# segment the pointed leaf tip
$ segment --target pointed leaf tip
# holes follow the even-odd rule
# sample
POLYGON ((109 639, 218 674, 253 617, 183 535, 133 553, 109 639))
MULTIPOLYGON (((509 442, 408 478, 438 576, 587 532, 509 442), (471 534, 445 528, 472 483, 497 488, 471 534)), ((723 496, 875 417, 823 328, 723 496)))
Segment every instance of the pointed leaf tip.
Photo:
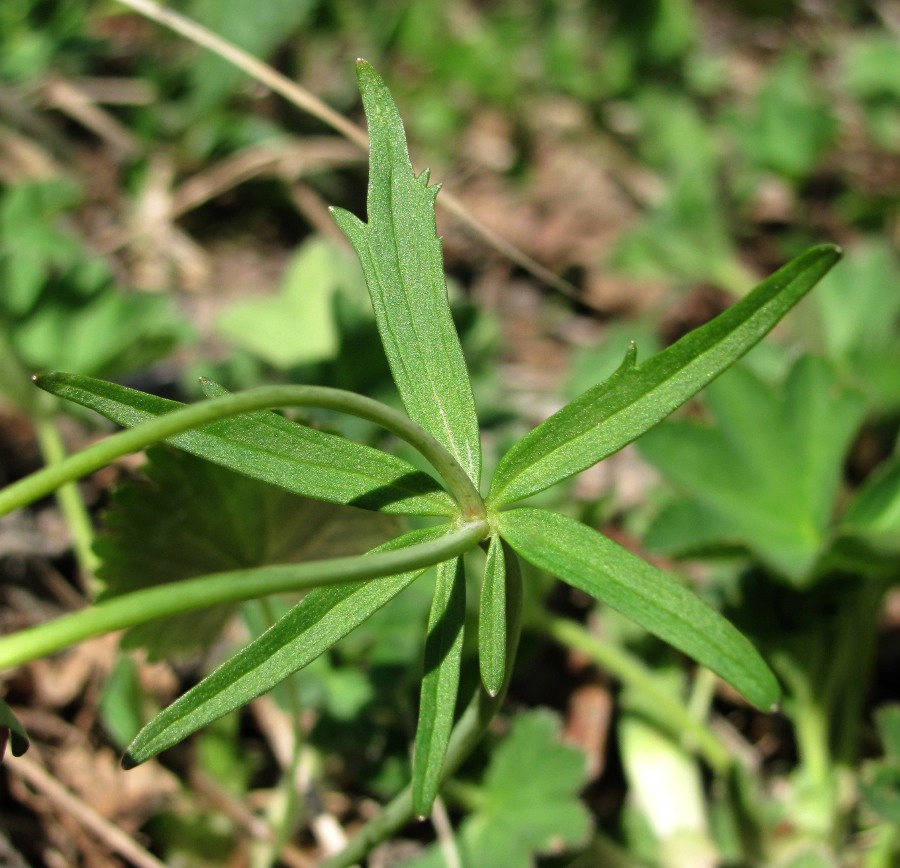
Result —
POLYGON ((780 699, 781 689, 774 674, 750 641, 729 622, 674 578, 639 558, 596 531, 568 517, 541 509, 521 508, 501 513, 500 533, 509 545, 526 560, 615 609, 636 623, 713 671, 734 687, 759 709, 768 709, 780 699))
POLYGON ((526 435, 501 459, 495 472, 489 500, 497 508, 530 496, 589 467, 636 439, 696 394, 759 342, 840 258, 840 249, 834 244, 823 244, 806 251, 758 285, 751 293, 711 321, 689 333, 670 347, 638 364, 631 364, 631 352, 612 376, 583 393, 526 435))
POLYGON ((442 243, 436 232, 434 206, 439 185, 428 186, 430 176, 426 170, 417 176, 410 161, 402 118, 385 82, 370 64, 359 60, 355 71, 367 119, 370 144, 370 170, 367 204, 367 223, 340 209, 332 210, 332 215, 357 252, 364 271, 380 336, 407 414, 443 444, 478 487, 481 468, 481 445, 471 385, 449 306, 443 267, 442 243))
POLYGON ((12 710, 3 699, 0 699, 0 761, 2 761, 8 744, 10 745, 13 756, 21 756, 29 749, 29 739, 26 730, 18 720, 12 710))
POLYGON ((413 809, 417 816, 426 817, 430 814, 441 783, 441 775, 453 725, 459 682, 466 607, 466 587, 464 566, 460 558, 439 565, 434 599, 429 619, 425 650, 424 673, 421 687, 419 716, 414 745, 412 791, 413 809))

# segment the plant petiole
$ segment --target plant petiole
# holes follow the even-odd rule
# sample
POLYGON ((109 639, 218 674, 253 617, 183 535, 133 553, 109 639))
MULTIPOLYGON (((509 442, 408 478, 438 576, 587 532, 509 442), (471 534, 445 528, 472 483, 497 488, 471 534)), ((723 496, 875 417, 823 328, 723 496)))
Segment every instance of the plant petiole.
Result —
POLYGON ((400 573, 429 566, 462 554, 476 545, 487 533, 487 522, 475 521, 451 529, 438 539, 391 551, 377 552, 365 555, 225 572, 155 587, 114 598, 91 607, 0 639, 0 669, 22 664, 88 638, 172 615, 220 604, 238 602, 277 593, 302 590, 327 585, 348 584, 400 573))
MULTIPOLYGON (((156 418, 114 435, 3 489, 0 493, 0 515, 4 515, 54 491, 62 485, 94 472, 118 458, 182 433, 223 419, 268 409, 302 406, 339 411, 371 421, 390 431, 417 449, 436 470, 459 505, 462 522, 482 518, 485 514, 484 504, 479 493, 463 469, 445 447, 420 426, 396 410, 364 396, 328 387, 287 385, 261 387, 194 404, 156 418)), ((58 375, 48 374, 34 377, 38 387, 58 375)))

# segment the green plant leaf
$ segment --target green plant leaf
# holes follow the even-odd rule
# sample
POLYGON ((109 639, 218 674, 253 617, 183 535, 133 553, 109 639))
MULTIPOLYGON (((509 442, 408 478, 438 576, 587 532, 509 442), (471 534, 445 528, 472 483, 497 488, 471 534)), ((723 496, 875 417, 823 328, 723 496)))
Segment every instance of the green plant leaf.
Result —
POLYGON ((833 244, 812 248, 771 276, 745 298, 707 324, 691 332, 669 348, 638 365, 631 355, 609 379, 590 389, 527 434, 501 459, 494 477, 489 500, 495 508, 529 496, 587 468, 626 445, 658 423, 724 371, 767 334, 782 317, 835 263, 841 254, 833 244))
MULTIPOLYGON (((827 543, 845 455, 864 415, 863 398, 840 387, 824 360, 805 356, 794 365, 781 391, 775 392, 746 367, 736 367, 710 386, 704 396, 717 421, 715 427, 688 421, 670 421, 651 432, 638 443, 642 455, 690 496, 690 510, 708 545, 715 542, 745 546, 777 571, 799 585, 811 578, 811 569, 827 543)), ((685 553, 678 546, 692 542, 691 537, 679 542, 671 531, 654 527, 647 538, 651 545, 665 539, 677 547, 663 550, 676 555, 685 553)), ((659 521, 673 520, 671 513, 662 515, 659 521)))
POLYGON ((833 110, 834 102, 810 67, 808 57, 798 51, 789 51, 775 64, 758 95, 754 116, 740 121, 739 142, 749 162, 793 179, 805 178, 814 170, 819 159, 832 143, 838 125, 833 110))
POLYGON ((505 679, 506 663, 506 596, 505 581, 506 577, 505 558, 502 542, 497 535, 491 537, 486 560, 480 600, 478 638, 480 673, 485 690, 492 697, 497 695, 505 679))
POLYGON ((140 730, 145 715, 143 713, 146 701, 134 655, 123 654, 119 656, 103 684, 99 704, 99 714, 105 731, 117 748, 124 749, 140 730))
POLYGON ((295 365, 319 362, 333 358, 339 350, 339 333, 333 305, 333 297, 343 272, 335 263, 338 252, 325 239, 315 238, 304 243, 288 264, 277 296, 243 300, 230 305, 217 319, 217 330, 234 345, 245 349, 277 368, 287 369, 295 365))
MULTIPOLYGON (((453 501, 432 477, 414 468, 411 464, 375 449, 291 421, 271 412, 260 412, 223 420, 172 438, 169 443, 225 467, 301 495, 388 513, 453 516, 458 512, 453 501)), ((55 373, 40 377, 40 388, 87 407, 128 428, 177 409, 185 405, 103 381, 71 374, 55 373)))
POLYGON ((866 543, 882 553, 895 556, 900 554, 900 460, 894 459, 860 487, 838 527, 841 532, 863 539, 866 543))
POLYGON ((646 562, 599 533, 570 518, 540 509, 520 508, 501 513, 498 519, 501 536, 526 560, 608 605, 718 674, 760 709, 771 710, 779 700, 780 690, 774 675, 750 642, 727 621, 671 576, 646 562))
POLYGON ((870 807, 889 822, 893 824, 900 824, 900 764, 892 764, 871 762, 864 765, 859 784, 861 796, 870 807))
POLYGON ((124 294, 108 283, 91 299, 74 301, 78 291, 70 287, 57 287, 42 296, 40 308, 15 328, 14 337, 20 356, 31 370, 53 368, 77 370, 100 376, 112 376, 145 368, 166 355, 179 343, 183 343, 191 332, 184 321, 177 318, 171 299, 164 295, 124 294))
POLYGON ((438 564, 436 589, 430 614, 425 648, 424 673, 421 686, 419 715, 414 748, 412 787, 413 809, 417 816, 424 817, 429 816, 442 779, 443 763, 452 730, 458 691, 465 618, 466 600, 465 573, 462 558, 438 564))
POLYGON ((823 279, 814 296, 820 320, 822 351, 851 383, 868 397, 876 412, 891 414, 900 406, 900 336, 897 325, 900 314, 900 292, 885 291, 885 287, 900 285, 900 261, 887 241, 871 241, 856 246, 848 252, 840 268, 831 272, 823 279))
POLYGON ((635 95, 634 106, 643 158, 666 177, 665 195, 644 215, 617 238, 609 262, 614 268, 639 277, 644 276, 669 282, 710 282, 734 292, 747 285, 747 273, 737 258, 732 232, 723 209, 721 190, 721 168, 716 135, 694 101, 686 95, 677 95, 671 87, 662 88, 644 87, 635 95))
MULTIPOLYGON (((143 479, 128 481, 116 490, 95 547, 103 563, 97 574, 106 587, 102 600, 165 583, 232 570, 360 554, 400 531, 398 519, 349 507, 301 498, 252 478, 244 476, 184 452, 164 447, 147 450, 148 463, 142 467, 143 479)), ((123 640, 124 647, 144 647, 152 660, 180 656, 208 646, 218 635, 236 607, 231 604, 195 611, 130 629, 123 640)))
POLYGON ((869 806, 890 822, 900 824, 900 704, 893 703, 881 706, 874 715, 884 754, 882 759, 869 761, 863 764, 859 782, 860 793, 869 806))
MULTIPOLYGON (((198 729, 273 688, 278 683, 316 658, 364 621, 422 574, 423 569, 397 575, 340 586, 312 590, 271 628, 227 661, 197 685, 169 706, 144 727, 129 747, 123 761, 125 768, 134 767, 179 742, 198 729)), ((449 531, 447 525, 410 532, 379 547, 374 551, 390 551, 439 538, 449 531)))
POLYGON ((884 751, 885 758, 891 762, 900 763, 900 702, 881 706, 874 715, 880 738, 884 751))
POLYGON ((865 28, 854 32, 851 42, 842 54, 841 87, 849 92, 858 108, 862 110, 863 118, 869 135, 878 146, 896 154, 900 147, 900 51, 895 34, 888 29, 865 28))
POLYGON ((12 755, 21 756, 28 750, 29 740, 26 731, 5 701, 0 698, 0 760, 4 758, 7 742, 11 741, 12 755))
POLYGON ((74 234, 63 228, 67 215, 78 205, 82 194, 68 182, 55 180, 19 183, 5 188, 0 200, 0 326, 23 366, 32 370, 63 367, 103 376, 142 368, 159 359, 191 333, 183 320, 177 317, 171 298, 161 294, 125 293, 115 286, 112 273, 102 259, 89 253, 74 234))
MULTIPOLYGON (((560 721, 552 712, 541 709, 517 716, 513 721, 508 735, 494 750, 478 796, 476 810, 462 823, 457 839, 463 866, 503 866, 507 868, 533 868, 536 854, 557 854, 566 846, 573 847, 583 842, 590 832, 590 815, 577 794, 585 782, 585 757, 578 749, 559 743, 560 721)), ((407 864, 408 868, 435 868, 446 864, 436 846, 422 857, 407 864)))
MULTIPOLYGON (((189 14, 219 36, 261 59, 267 59, 285 39, 303 25, 316 4, 310 0, 257 0, 252 5, 240 0, 194 0, 189 7, 189 14)), ((246 78, 234 64, 212 52, 203 51, 193 58, 186 69, 190 80, 190 87, 187 103, 190 113, 216 115, 217 108, 246 78)))
POLYGON ((407 413, 448 449, 478 487, 481 463, 479 431, 467 370, 450 311, 443 267, 442 243, 436 234, 434 205, 438 187, 428 187, 428 170, 416 177, 409 158, 402 119, 386 86, 368 62, 357 62, 357 78, 369 124, 370 144, 370 175, 367 205, 368 224, 343 209, 332 209, 335 220, 356 249, 364 271, 385 352, 407 413))

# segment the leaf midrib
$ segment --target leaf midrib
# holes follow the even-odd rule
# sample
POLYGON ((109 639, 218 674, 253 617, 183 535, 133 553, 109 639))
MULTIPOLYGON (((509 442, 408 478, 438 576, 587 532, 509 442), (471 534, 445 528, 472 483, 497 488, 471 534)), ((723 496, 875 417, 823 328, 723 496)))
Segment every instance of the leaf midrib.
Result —
MULTIPOLYGON (((412 311, 412 306, 407 289, 408 279, 397 241, 399 209, 394 207, 394 193, 395 161, 392 147, 388 147, 389 156, 387 170, 388 176, 385 188, 387 195, 391 245, 394 258, 396 262, 407 313, 406 321, 411 327, 417 346, 424 347, 418 328, 417 318, 412 311)), ((455 457, 460 460, 464 455, 468 458, 466 471, 470 472, 472 466, 470 450, 460 449, 442 403, 441 395, 433 378, 430 365, 426 362, 423 366, 425 376, 436 407, 446 439, 446 443, 455 457)), ((407 366, 406 354, 397 352, 407 380, 414 383, 416 379, 407 366)), ((392 318, 386 317, 389 331, 396 348, 402 346, 394 331, 392 318)), ((423 403, 416 393, 417 415, 422 416, 423 403)), ((409 169, 412 176, 410 183, 414 184, 419 180, 410 162, 409 169)), ((377 271, 378 258, 373 256, 377 271)), ((421 192, 427 192, 426 184, 421 192)))
MULTIPOLYGON (((577 435, 563 441, 546 452, 542 452, 537 460, 524 466, 508 479, 495 496, 500 497, 511 488, 515 491, 514 484, 528 478, 530 472, 538 462, 543 464, 552 456, 581 442, 590 435, 593 430, 600 425, 608 425, 624 413, 629 411, 644 399, 650 398, 670 383, 675 378, 686 371, 694 364, 699 364, 712 353, 724 345, 736 330, 732 330, 711 345, 706 353, 677 368, 649 391, 640 394, 610 415, 603 418, 599 423, 591 424, 586 419, 582 424, 588 427, 583 427, 577 435)), ((623 383, 621 389, 630 389, 639 384, 642 365, 637 365, 629 370, 625 375, 635 378, 634 383, 623 383)), ((768 303, 756 311, 741 324, 748 327, 751 322, 768 309, 768 303)), ((562 480, 556 480, 528 494, 518 495, 513 499, 528 497, 562 480)), ((597 461, 601 460, 631 442, 626 441, 613 450, 602 455, 597 461)), ((724 368, 695 390, 695 394, 724 371, 724 368)), ((655 356, 643 363, 648 365, 659 356, 655 356)), ((642 430, 632 438, 632 441, 646 432, 642 430)), ((504 500, 500 503, 510 503, 512 500, 504 500)), ((777 294, 771 301, 781 297, 777 294)), ((676 406, 665 415, 675 411, 676 406)), ((672 345, 673 349, 678 345, 672 345)), ((663 416, 657 422, 662 420, 663 416)))

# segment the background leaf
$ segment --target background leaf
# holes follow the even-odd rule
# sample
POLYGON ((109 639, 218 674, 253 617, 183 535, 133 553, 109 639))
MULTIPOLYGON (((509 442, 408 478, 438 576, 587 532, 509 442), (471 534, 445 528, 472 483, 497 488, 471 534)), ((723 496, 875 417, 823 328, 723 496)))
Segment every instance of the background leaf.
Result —
MULTIPOLYGON (((103 562, 97 576, 107 585, 102 599, 169 582, 223 571, 362 553, 400 531, 398 520, 353 508, 301 498, 180 451, 161 446, 148 451, 143 480, 130 481, 118 488, 104 520, 105 533, 97 539, 96 549, 103 562)), ((132 628, 125 636, 125 647, 145 646, 152 660, 209 647, 236 607, 218 606, 132 628)))
POLYGON ((751 280, 738 260, 729 229, 721 189, 721 171, 717 158, 718 145, 705 117, 691 99, 669 89, 649 87, 634 95, 634 108, 641 133, 643 156, 649 164, 664 172, 668 180, 665 196, 638 222, 625 230, 612 250, 610 265, 629 274, 686 282, 711 282, 736 293, 751 280))
POLYGON ((841 532, 863 539, 867 544, 887 555, 900 556, 900 460, 895 458, 870 478, 856 494, 840 524, 841 532))
MULTIPOLYGON (((138 370, 166 355, 175 345, 189 338, 191 331, 176 313, 172 298, 159 294, 127 292, 115 285, 113 274, 107 262, 83 248, 76 233, 65 222, 66 213, 82 202, 82 193, 68 180, 23 181, 2 189, 0 204, 0 326, 22 365, 31 370, 67 368, 90 374, 107 376, 138 370)), ((0 393, 9 387, 0 383, 0 393)))
POLYGON ((900 286, 900 261, 888 243, 879 240, 850 249, 840 267, 835 269, 824 278, 813 297, 818 311, 821 330, 818 350, 826 355, 846 379, 866 395, 874 410, 885 415, 895 413, 900 405, 900 292, 887 289, 900 286))
POLYGON ((716 420, 715 427, 688 421, 671 421, 647 434, 637 445, 642 455, 690 496, 689 504, 678 507, 673 518, 664 512, 648 536, 648 544, 672 554, 684 553, 684 545, 720 543, 743 545, 796 584, 803 583, 827 542, 844 457, 862 420, 864 409, 862 396, 839 387, 826 362, 809 356, 797 361, 779 394, 745 367, 735 368, 709 387, 704 397, 716 420), (675 538, 686 525, 686 513, 700 530, 681 540, 675 538), (674 517, 674 527, 665 527, 674 517))
POLYGON ((217 330, 234 345, 247 350, 278 368, 286 369, 294 365, 323 361, 334 357, 339 347, 339 334, 333 306, 333 297, 341 280, 346 279, 347 270, 339 260, 340 253, 324 239, 316 238, 301 246, 287 266, 277 296, 248 299, 234 303, 221 314, 217 323, 217 330))
POLYGON ((526 560, 615 609, 724 678, 754 704, 763 709, 771 709, 779 699, 780 690, 773 674, 751 643, 727 621, 671 576, 648 563, 599 533, 570 518, 541 509, 521 508, 500 513, 500 535, 526 560))
MULTIPOLYGON (((251 54, 264 59, 281 43, 292 30, 302 25, 316 5, 312 0, 257 0, 251 6, 241 0, 194 0, 190 14, 218 35, 242 48, 251 54)), ((190 64, 191 89, 189 104, 191 112, 204 114, 213 110, 246 78, 234 65, 207 51, 203 51, 190 64)))
POLYGON ((383 81, 369 64, 359 60, 356 73, 370 127, 370 175, 367 205, 368 223, 364 223, 345 210, 333 209, 335 220, 356 248, 365 274, 385 351, 407 413, 448 449, 478 487, 481 464, 479 431, 466 366, 448 305, 441 241, 436 234, 434 207, 438 187, 428 187, 428 171, 416 176, 409 159, 403 124, 395 104, 383 81))
POLYGON ((875 718, 884 753, 883 759, 865 762, 860 783, 861 795, 876 812, 894 824, 900 823, 900 705, 895 703, 881 706, 875 713, 875 718))
POLYGON ((873 30, 862 30, 850 43, 842 64, 842 77, 846 88, 859 102, 869 134, 879 146, 894 153, 900 152, 900 108, 897 101, 900 94, 900 50, 894 33, 873 30))
MULTIPOLYGON (((545 710, 536 710, 517 716, 513 721, 508 735, 494 750, 478 796, 477 809, 461 824, 457 841, 464 865, 474 868, 489 868, 501 865, 510 868, 532 868, 537 854, 556 853, 583 842, 590 830, 590 818, 578 795, 586 774, 585 758, 579 750, 559 743, 559 718, 545 710)), ((445 864, 438 849, 433 847, 426 855, 407 864, 408 868, 431 868, 445 864)))
POLYGON ((810 68, 807 57, 796 51, 785 54, 770 72, 758 95, 753 115, 749 120, 743 120, 737 130, 738 140, 749 162, 792 179, 801 179, 809 175, 832 142, 837 128, 837 120, 832 110, 833 100, 820 85, 819 79, 810 68))

